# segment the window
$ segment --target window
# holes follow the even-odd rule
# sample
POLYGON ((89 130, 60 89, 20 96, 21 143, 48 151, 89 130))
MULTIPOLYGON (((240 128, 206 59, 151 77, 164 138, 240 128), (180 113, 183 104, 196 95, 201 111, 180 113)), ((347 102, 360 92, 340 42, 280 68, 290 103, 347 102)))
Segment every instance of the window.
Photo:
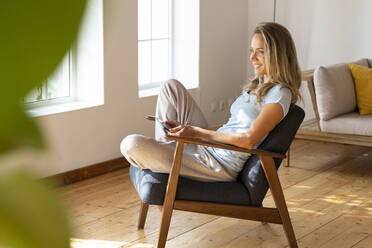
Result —
POLYGON ((188 89, 198 87, 199 83, 199 0, 138 0, 138 90, 139 97, 143 97, 157 94, 160 84, 170 78, 178 79, 188 89))
POLYGON ((138 0, 138 78, 139 90, 144 90, 157 87, 168 78, 172 77, 172 53, 173 55, 172 46, 172 0, 138 0))
POLYGON ((44 82, 43 86, 35 90, 26 97, 25 104, 28 109, 28 113, 33 116, 40 116, 65 112, 75 110, 98 106, 104 104, 104 82, 103 59, 103 4, 102 0, 88 0, 77 39, 73 44, 70 50, 54 73, 44 82))
POLYGON ((63 59, 61 63, 57 68, 53 74, 44 82, 42 86, 33 90, 23 101, 31 106, 38 106, 42 104, 51 104, 62 101, 71 100, 73 97, 73 93, 72 59, 73 54, 70 50, 63 59))

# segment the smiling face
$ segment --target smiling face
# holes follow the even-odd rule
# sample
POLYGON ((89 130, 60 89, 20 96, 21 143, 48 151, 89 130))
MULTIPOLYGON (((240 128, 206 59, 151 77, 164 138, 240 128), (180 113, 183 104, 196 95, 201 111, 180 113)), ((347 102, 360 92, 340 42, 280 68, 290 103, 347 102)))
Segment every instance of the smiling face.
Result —
POLYGON ((251 41, 250 57, 250 61, 252 62, 256 76, 259 76, 266 75, 265 57, 264 46, 264 42, 263 38, 261 34, 254 34, 251 41))

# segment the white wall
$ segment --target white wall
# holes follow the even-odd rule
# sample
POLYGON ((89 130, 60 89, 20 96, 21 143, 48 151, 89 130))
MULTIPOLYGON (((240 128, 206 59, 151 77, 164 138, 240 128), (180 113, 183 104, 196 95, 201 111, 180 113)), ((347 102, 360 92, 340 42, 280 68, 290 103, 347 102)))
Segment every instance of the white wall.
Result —
POLYGON ((349 61, 372 55, 372 48, 370 45, 372 42, 372 34, 371 30, 370 17, 372 6, 372 1, 368 0, 355 0, 351 1, 345 0, 315 0, 311 1, 301 0, 279 0, 277 5, 278 9, 278 16, 277 21, 285 25, 291 30, 297 45, 301 65, 303 69, 313 68, 319 65, 324 65, 349 61))
POLYGON ((201 10, 201 14, 200 19, 201 23, 200 32, 200 74, 201 106, 210 124, 221 124, 227 121, 229 114, 229 105, 225 111, 212 113, 210 103, 218 101, 228 101, 237 97, 241 91, 241 86, 245 83, 247 66, 247 49, 248 37, 247 32, 248 26, 247 22, 248 18, 248 5, 246 0, 236 0, 232 1, 216 0, 200 0, 201 10))
POLYGON ((173 25, 172 29, 173 41, 172 45, 173 47, 173 74, 174 78, 182 82, 186 88, 194 88, 199 86, 199 54, 200 18, 200 0, 175 0, 173 3, 173 25))
MULTIPOLYGON (((122 139, 129 134, 136 133, 153 136, 153 123, 143 120, 144 115, 154 114, 156 97, 138 98, 137 77, 137 1, 131 0, 104 0, 104 80, 105 104, 102 106, 41 117, 36 118, 42 127, 49 146, 49 154, 47 161, 38 160, 34 162, 28 161, 43 177, 79 168, 88 165, 120 157, 119 145, 122 139)), ((200 0, 200 88, 191 91, 196 100, 201 103, 201 107, 211 124, 221 123, 227 119, 228 115, 227 111, 210 114, 210 101, 221 98, 226 99, 234 97, 240 92, 239 88, 246 78, 247 32, 247 0, 226 1, 222 0, 200 0)))
MULTIPOLYGON (((253 35, 253 32, 257 24, 261 22, 269 22, 273 21, 274 0, 265 1, 253 0, 248 0, 248 38, 249 40, 247 44, 247 51, 249 51, 250 47, 250 41, 253 35)), ((250 62, 248 63, 247 72, 247 78, 251 78, 254 77, 254 71, 252 66, 250 62)), ((249 58, 249 54, 247 54, 247 58, 249 58)))
MULTIPOLYGON (((345 0, 277 0, 277 22, 282 24, 288 28, 292 34, 296 44, 300 65, 303 70, 315 68, 317 66, 350 61, 365 57, 372 57, 372 46, 371 18, 370 12, 372 8, 372 1, 368 0, 355 0, 351 1, 345 0)), ((249 29, 251 33, 256 24, 260 21, 272 20, 273 8, 273 1, 267 1, 264 6, 259 0, 249 0, 249 29), (254 10, 258 7, 258 11, 254 10)), ((305 98, 305 105, 306 119, 314 118, 312 107, 308 93, 307 88, 303 87, 301 90, 305 98)))

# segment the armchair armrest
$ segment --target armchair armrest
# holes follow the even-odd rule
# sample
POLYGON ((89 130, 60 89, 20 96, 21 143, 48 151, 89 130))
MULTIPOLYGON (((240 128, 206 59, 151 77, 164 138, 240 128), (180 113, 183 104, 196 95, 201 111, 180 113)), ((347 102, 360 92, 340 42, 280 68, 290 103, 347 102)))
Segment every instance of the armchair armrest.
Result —
POLYGON ((278 153, 257 149, 247 149, 232 145, 226 144, 209 142, 198 139, 192 138, 188 138, 176 137, 167 135, 166 138, 169 140, 173 140, 179 142, 190 144, 202 145, 205 146, 214 147, 218 148, 231 150, 248 153, 262 155, 278 158, 286 158, 286 155, 278 153))
MULTIPOLYGON (((282 159, 286 158, 286 155, 278 153, 265 151, 266 150, 254 149, 247 149, 232 145, 219 143, 214 143, 205 141, 198 139, 188 138, 176 137, 167 135, 166 138, 169 140, 173 140, 179 142, 191 144, 201 145, 206 146, 219 148, 224 149, 231 150, 248 153, 262 155, 264 155, 277 158, 282 158, 282 159)), ((146 116, 145 119, 153 121, 155 121, 155 117, 153 116, 146 116)), ((211 128, 211 130, 215 128, 218 129, 219 126, 215 126, 217 127, 211 128)))

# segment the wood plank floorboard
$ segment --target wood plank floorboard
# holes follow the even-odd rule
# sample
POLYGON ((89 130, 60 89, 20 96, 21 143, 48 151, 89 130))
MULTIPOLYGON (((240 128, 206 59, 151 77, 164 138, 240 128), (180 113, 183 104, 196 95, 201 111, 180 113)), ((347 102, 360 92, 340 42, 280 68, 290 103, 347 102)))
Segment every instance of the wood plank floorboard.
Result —
POLYGON ((372 243, 372 233, 370 233, 366 238, 357 243, 353 246, 351 247, 354 248, 370 248, 372 243))
MULTIPOLYGON (((372 149, 367 147, 301 140, 296 139, 291 147, 291 167, 280 166, 279 175, 299 247, 315 247, 340 248, 345 247, 363 248, 372 247, 372 149)), ((67 206, 73 229, 73 236, 71 240, 71 247, 76 248, 90 247, 115 248, 145 248, 156 247, 161 213, 156 206, 150 206, 144 230, 137 230, 137 224, 140 202, 136 192, 129 179, 129 170, 126 168, 56 189, 67 206)), ((288 247, 283 228, 279 225, 199 214, 180 211, 174 211, 171 223, 166 247, 218 247, 229 248, 252 247, 288 247)), ((274 206, 274 201, 269 191, 263 204, 268 207, 274 206)))

